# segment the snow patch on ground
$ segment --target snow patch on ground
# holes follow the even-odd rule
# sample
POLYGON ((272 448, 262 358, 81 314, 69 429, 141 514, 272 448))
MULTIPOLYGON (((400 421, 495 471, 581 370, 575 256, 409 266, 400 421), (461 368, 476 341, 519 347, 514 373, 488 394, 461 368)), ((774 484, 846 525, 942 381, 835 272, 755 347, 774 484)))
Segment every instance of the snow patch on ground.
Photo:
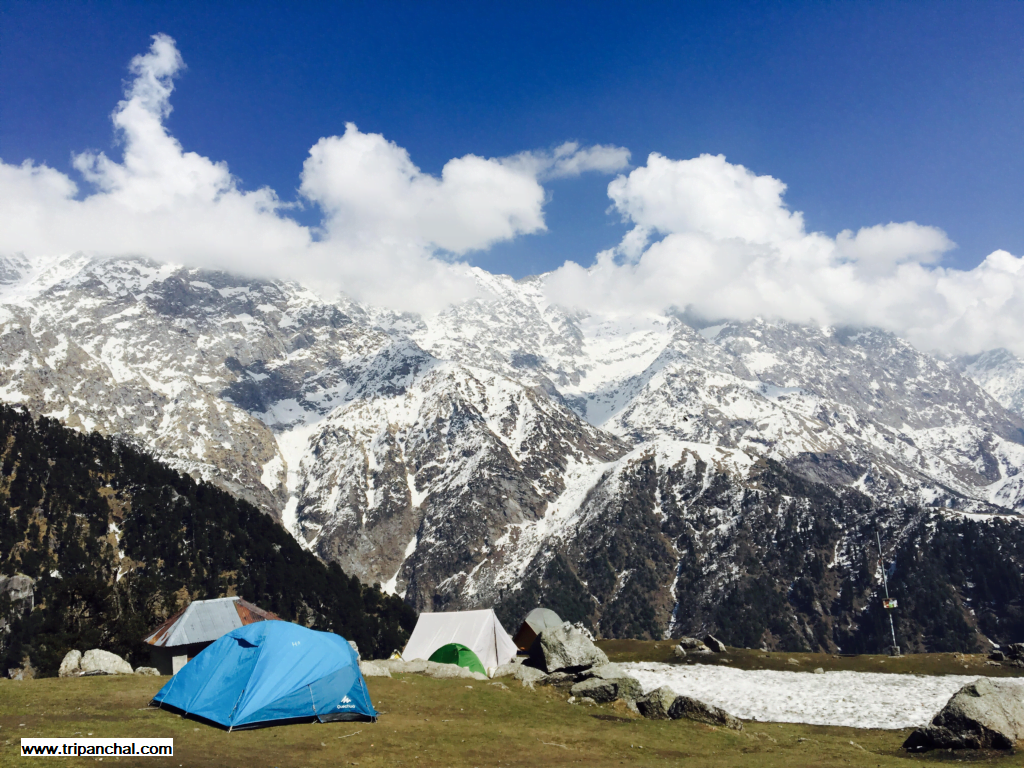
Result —
POLYGON ((647 692, 664 685, 681 694, 715 705, 740 718, 765 722, 785 722, 881 729, 899 729, 926 725, 958 689, 975 680, 978 676, 928 676, 876 673, 842 672, 813 673, 763 670, 746 671, 708 665, 677 666, 645 662, 622 664, 647 692))

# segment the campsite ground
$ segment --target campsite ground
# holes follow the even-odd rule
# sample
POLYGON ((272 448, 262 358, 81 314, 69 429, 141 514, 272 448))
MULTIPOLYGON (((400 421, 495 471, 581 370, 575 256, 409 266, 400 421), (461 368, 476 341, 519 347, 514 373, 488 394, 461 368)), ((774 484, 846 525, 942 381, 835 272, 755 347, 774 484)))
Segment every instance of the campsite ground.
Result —
POLYGON ((910 654, 895 658, 884 655, 837 655, 821 653, 767 653, 759 650, 729 648, 726 653, 703 655, 691 654, 681 660, 676 658, 673 651, 674 641, 610 640, 598 640, 597 644, 613 662, 649 661, 666 663, 711 664, 726 664, 735 669, 750 670, 809 671, 821 667, 825 672, 840 671, 894 673, 928 675, 983 675, 991 677, 1024 677, 1024 669, 1005 665, 996 666, 989 663, 987 656, 979 654, 940 653, 932 654, 910 654))
MULTIPOLYGON (((747 723, 742 733, 684 721, 658 722, 638 719, 620 704, 588 707, 568 704, 566 692, 553 688, 524 689, 514 680, 502 680, 507 689, 485 682, 434 679, 411 675, 392 679, 371 678, 366 682, 381 716, 378 723, 305 724, 229 733, 146 705, 167 678, 125 676, 0 682, 0 766, 24 765, 18 753, 20 737, 174 737, 175 758, 138 760, 141 765, 205 766, 259 768, 306 766, 522 766, 583 764, 589 767, 629 765, 754 766, 922 766, 961 761, 982 761, 991 766, 1020 765, 1020 756, 937 753, 910 757, 899 748, 909 731, 887 731, 785 724, 747 723)), ((95 765, 96 759, 63 758, 62 766, 95 765)), ((131 765, 126 759, 107 758, 108 764, 131 765)))

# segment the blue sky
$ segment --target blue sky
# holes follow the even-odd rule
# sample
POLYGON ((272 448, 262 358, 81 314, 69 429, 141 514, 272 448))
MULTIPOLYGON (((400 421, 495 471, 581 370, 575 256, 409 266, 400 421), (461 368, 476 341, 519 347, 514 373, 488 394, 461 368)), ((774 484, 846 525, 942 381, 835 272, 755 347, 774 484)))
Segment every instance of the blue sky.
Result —
MULTIPOLYGON (((1024 3, 606 3, 26 3, 0 2, 0 157, 8 164, 31 158, 72 175, 71 153, 93 148, 118 156, 109 115, 121 97, 129 60, 147 48, 153 33, 173 36, 188 68, 177 80, 168 127, 186 149, 226 163, 247 190, 269 184, 284 200, 296 200, 303 160, 319 137, 341 134, 348 120, 405 148, 419 168, 435 175, 449 159, 471 153, 494 158, 569 141, 626 146, 639 167, 653 151, 678 160, 709 152, 785 182, 788 207, 804 212, 807 229, 829 234, 897 220, 941 227, 958 246, 942 263, 969 269, 996 248, 1024 254, 1024 3)), ((519 276, 549 270, 570 259, 587 266, 597 251, 616 245, 627 228, 609 208, 607 175, 589 174, 548 182, 547 232, 523 235, 467 257, 475 264, 519 276)), ((310 207, 290 215, 312 224, 320 215, 310 207)))

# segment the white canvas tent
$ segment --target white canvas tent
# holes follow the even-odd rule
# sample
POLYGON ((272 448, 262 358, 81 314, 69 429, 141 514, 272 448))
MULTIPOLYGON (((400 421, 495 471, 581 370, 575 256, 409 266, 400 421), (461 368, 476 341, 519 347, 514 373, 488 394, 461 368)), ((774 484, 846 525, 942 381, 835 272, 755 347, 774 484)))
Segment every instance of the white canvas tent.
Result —
POLYGON ((427 659, 439 648, 449 643, 459 643, 471 649, 478 657, 485 668, 490 669, 509 662, 516 657, 517 648, 509 635, 503 628, 492 609, 421 614, 403 653, 404 660, 427 659))

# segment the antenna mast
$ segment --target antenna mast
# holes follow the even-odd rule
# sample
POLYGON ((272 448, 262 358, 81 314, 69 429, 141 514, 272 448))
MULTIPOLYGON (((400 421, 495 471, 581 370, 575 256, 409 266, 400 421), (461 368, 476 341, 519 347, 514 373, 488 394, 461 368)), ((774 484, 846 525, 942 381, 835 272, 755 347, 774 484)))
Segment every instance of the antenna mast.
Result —
POLYGON ((879 532, 876 527, 876 542, 878 547, 879 565, 881 570, 885 597, 883 601, 883 606, 886 610, 889 619, 892 641, 892 645, 890 651, 890 655, 895 656, 901 655, 899 647, 896 642, 892 612, 897 606, 897 601, 890 598, 888 590, 886 571, 883 558, 879 532))

